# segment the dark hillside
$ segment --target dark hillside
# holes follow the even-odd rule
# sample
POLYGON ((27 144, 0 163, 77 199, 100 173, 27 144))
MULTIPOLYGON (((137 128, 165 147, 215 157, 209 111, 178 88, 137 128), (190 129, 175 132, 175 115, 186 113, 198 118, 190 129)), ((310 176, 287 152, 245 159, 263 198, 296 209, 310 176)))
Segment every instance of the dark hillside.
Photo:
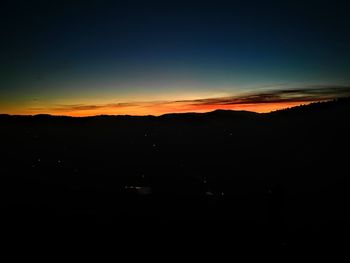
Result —
POLYGON ((350 104, 348 98, 335 101, 318 103, 266 114, 259 114, 248 112, 220 111, 200 114, 169 114, 158 117, 100 116, 83 118, 57 117, 47 115, 31 116, 0 115, 1 161, 1 208, 6 226, 11 229, 46 229, 52 226, 63 229, 86 226, 90 228, 105 227, 122 231, 126 225, 138 231, 147 225, 170 224, 174 227, 189 225, 197 227, 204 225, 215 232, 220 228, 224 233, 249 234, 260 240, 266 238, 274 244, 296 244, 319 241, 346 231, 348 218, 347 209, 350 198, 348 175, 350 104))

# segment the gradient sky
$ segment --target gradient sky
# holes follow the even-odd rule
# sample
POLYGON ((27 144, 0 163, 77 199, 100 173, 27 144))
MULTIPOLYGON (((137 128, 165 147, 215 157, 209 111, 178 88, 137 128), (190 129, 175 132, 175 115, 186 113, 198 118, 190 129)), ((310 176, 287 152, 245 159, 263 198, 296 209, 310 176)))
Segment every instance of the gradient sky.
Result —
POLYGON ((34 114, 43 113, 78 116, 105 114, 116 114, 157 115, 170 112, 203 111, 218 109, 240 109, 264 112, 315 101, 350 95, 350 5, 343 1, 189 1, 63 1, 28 1, 10 0, 1 7, 0 80, 0 113, 17 114, 34 114))

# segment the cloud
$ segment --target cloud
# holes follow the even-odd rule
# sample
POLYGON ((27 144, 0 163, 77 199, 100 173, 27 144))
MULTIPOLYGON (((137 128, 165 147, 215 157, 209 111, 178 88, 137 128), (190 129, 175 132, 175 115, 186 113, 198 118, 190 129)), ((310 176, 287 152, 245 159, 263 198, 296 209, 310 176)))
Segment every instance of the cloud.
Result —
POLYGON ((189 101, 177 101, 180 102, 186 102, 190 103, 195 106, 203 105, 228 105, 251 104, 281 103, 294 102, 298 102, 302 103, 307 102, 313 102, 320 101, 329 100, 342 97, 350 97, 350 86, 330 86, 320 85, 318 86, 309 86, 304 88, 286 89, 280 89, 246 94, 244 95, 215 98, 201 99, 189 101))
MULTIPOLYGON (((93 110, 104 109, 108 108, 111 109, 116 108, 120 108, 138 106, 138 104, 134 103, 110 103, 108 104, 95 105, 91 104, 83 104, 63 105, 59 105, 55 107, 51 108, 51 110, 60 111, 86 111, 93 110)), ((34 109, 36 108, 31 108, 34 109)))

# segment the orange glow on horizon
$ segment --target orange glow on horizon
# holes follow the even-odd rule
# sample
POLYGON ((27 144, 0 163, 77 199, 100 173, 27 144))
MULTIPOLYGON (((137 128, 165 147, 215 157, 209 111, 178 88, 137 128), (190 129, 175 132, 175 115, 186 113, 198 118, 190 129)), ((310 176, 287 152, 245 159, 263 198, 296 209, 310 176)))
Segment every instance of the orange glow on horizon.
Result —
POLYGON ((184 101, 180 102, 161 102, 137 103, 130 105, 118 105, 108 104, 100 106, 85 106, 75 108, 65 107, 52 108, 48 107, 35 109, 35 108, 22 110, 10 114, 27 115, 45 114, 56 115, 60 115, 76 117, 80 117, 102 115, 138 115, 136 116, 153 115, 158 116, 163 114, 172 113, 196 112, 200 113, 213 111, 219 109, 225 110, 250 111, 260 113, 265 113, 273 111, 311 103, 310 101, 302 102, 279 102, 273 103, 229 104, 225 105, 209 104, 204 104, 206 105, 192 103, 184 101))

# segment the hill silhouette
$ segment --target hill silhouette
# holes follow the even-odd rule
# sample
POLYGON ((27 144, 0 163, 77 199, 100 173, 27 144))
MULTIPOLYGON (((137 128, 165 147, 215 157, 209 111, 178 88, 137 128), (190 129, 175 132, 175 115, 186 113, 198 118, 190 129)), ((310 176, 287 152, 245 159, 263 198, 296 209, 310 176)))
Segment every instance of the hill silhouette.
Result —
POLYGON ((0 115, 2 203, 3 219, 8 227, 25 230, 32 228, 43 229, 52 226, 62 229, 86 226, 90 228, 105 227, 122 231, 126 226, 134 230, 166 223, 175 228, 182 224, 200 229, 204 225, 219 232, 263 239, 267 237, 271 242, 292 244, 323 241, 327 238, 342 233, 347 229, 349 193, 348 168, 350 99, 339 99, 332 101, 312 104, 265 114, 219 110, 207 113, 168 114, 160 116, 99 116, 78 118, 46 115, 28 116, 0 115))

